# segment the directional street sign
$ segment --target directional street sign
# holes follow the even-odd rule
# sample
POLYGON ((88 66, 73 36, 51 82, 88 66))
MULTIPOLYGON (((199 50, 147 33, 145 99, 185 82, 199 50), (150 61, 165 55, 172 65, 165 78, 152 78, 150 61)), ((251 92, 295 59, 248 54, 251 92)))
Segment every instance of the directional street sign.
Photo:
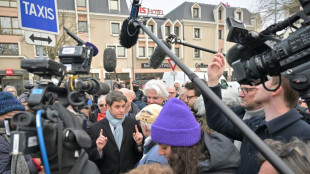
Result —
POLYGON ((171 59, 168 59, 168 62, 173 71, 174 71, 176 66, 175 62, 171 59))
POLYGON ((50 46, 53 47, 55 46, 55 35, 42 33, 29 31, 25 31, 25 37, 26 43, 36 45, 50 46))
POLYGON ((55 0, 17 0, 18 11, 19 23, 21 28, 25 30, 37 31, 45 33, 58 34, 59 32, 58 20, 57 7, 57 1, 55 0))

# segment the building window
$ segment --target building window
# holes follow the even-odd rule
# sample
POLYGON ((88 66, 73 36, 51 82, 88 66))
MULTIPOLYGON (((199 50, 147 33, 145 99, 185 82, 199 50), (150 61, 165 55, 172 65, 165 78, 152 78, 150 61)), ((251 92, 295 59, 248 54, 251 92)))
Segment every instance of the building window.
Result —
POLYGON ((193 17, 199 17, 199 8, 193 8, 193 17))
POLYGON ((241 17, 241 12, 237 12, 237 20, 238 18, 241 22, 242 17, 241 19, 242 15, 241 17))
POLYGON ((147 27, 153 34, 154 32, 154 25, 148 25, 147 27))
POLYGON ((153 53, 154 51, 154 47, 148 47, 148 54, 149 58, 153 53))
POLYGON ((200 34, 200 28, 194 28, 194 38, 200 38, 201 37, 200 34))
POLYGON ((18 22, 18 18, 6 17, 0 17, 0 34, 7 35, 20 35, 22 34, 22 30, 19 27, 18 22))
POLYGON ((140 27, 139 34, 144 34, 144 30, 141 28, 140 27))
POLYGON ((139 57, 145 57, 145 47, 139 47, 139 57))
POLYGON ((196 58, 200 58, 200 50, 198 49, 194 49, 194 57, 196 58))
POLYGON ((17 3, 16 0, 0 0, 0 6, 11 7, 17 7, 17 3))
POLYGON ((222 36, 222 30, 218 30, 218 37, 219 39, 223 39, 222 36))
POLYGON ((78 21, 78 31, 81 32, 87 32, 88 31, 87 28, 87 22, 85 21, 78 21))
POLYGON ((170 32, 170 26, 165 26, 165 36, 169 36, 170 32))
POLYGON ((77 0, 77 6, 80 7, 86 7, 86 0, 77 0))
POLYGON ((110 9, 113 10, 119 10, 118 8, 119 4, 118 6, 119 1, 117 0, 110 0, 110 9))
POLYGON ((111 34, 116 34, 116 35, 120 34, 120 23, 111 23, 111 34))
POLYGON ((126 57, 126 49, 124 47, 115 45, 108 45, 107 48, 114 48, 112 49, 116 50, 116 54, 118 58, 125 57, 126 57))
POLYGON ((179 48, 175 48, 175 55, 178 57, 180 57, 180 49, 179 48))
MULTIPOLYGON (((44 46, 42 46, 43 48, 43 56, 46 57, 48 56, 48 47, 44 46)), ((35 46, 35 56, 38 57, 40 56, 39 51, 39 46, 35 46)))
POLYGON ((218 10, 218 19, 222 19, 222 11, 220 10, 218 10))
POLYGON ((175 26, 174 30, 174 34, 178 36, 179 36, 179 27, 177 26, 175 26))
POLYGON ((0 55, 18 55, 19 53, 18 48, 18 44, 4 43, 0 43, 0 55))

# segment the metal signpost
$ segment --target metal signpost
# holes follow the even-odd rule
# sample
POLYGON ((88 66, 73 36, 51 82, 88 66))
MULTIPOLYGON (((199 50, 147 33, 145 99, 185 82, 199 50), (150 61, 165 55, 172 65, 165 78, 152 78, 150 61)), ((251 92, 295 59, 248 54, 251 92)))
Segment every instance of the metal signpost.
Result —
POLYGON ((168 62, 173 72, 173 81, 175 81, 175 76, 176 72, 174 72, 175 68, 176 68, 176 64, 172 59, 168 59, 168 62))

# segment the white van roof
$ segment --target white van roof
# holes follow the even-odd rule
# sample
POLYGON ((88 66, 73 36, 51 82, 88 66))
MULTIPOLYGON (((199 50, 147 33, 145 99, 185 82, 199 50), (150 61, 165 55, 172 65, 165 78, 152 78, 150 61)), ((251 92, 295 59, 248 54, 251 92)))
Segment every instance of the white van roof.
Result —
MULTIPOLYGON (((187 81, 191 81, 190 80, 186 74, 182 71, 176 71, 172 72, 165 72, 163 75, 162 80, 166 82, 166 85, 167 87, 175 85, 174 84, 175 79, 181 83, 181 85, 186 83, 187 81)), ((208 80, 208 77, 207 72, 193 72, 201 79, 208 80)), ((225 79, 226 80, 224 76, 221 76, 220 80, 223 79, 225 79)))

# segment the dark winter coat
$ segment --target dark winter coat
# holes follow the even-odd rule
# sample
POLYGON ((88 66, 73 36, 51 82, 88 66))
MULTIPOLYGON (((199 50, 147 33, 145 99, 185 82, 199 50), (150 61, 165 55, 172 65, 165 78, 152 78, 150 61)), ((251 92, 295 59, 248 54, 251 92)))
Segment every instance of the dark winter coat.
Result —
MULTIPOLYGON (((87 150, 89 155, 90 160, 94 161, 98 165, 99 169, 102 174, 117 174, 126 172, 131 169, 133 169, 142 156, 143 152, 139 152, 136 143, 133 138, 133 133, 135 133, 135 125, 137 125, 137 121, 130 118, 126 117, 122 123, 123 129, 123 137, 121 149, 119 150, 110 127, 109 122, 106 118, 95 123, 91 128, 89 132, 92 142, 92 147, 87 150), (100 133, 101 128, 103 131, 103 136, 107 137, 108 139, 107 143, 102 152, 102 157, 99 156, 96 145, 96 141, 100 133)), ((141 131, 140 126, 137 128, 141 131)))
MULTIPOLYGON (((265 116, 255 116, 251 118, 244 121, 249 127, 255 133, 263 140, 269 138, 282 141, 287 142, 294 136, 306 140, 310 140, 310 126, 305 121, 301 120, 302 116, 298 114, 295 108, 288 112, 270 121, 266 122, 265 120, 265 116)), ((259 169, 259 165, 257 161, 258 156, 258 152, 256 148, 250 142, 226 117, 218 108, 209 98, 204 96, 206 110, 208 114, 206 114, 208 125, 213 129, 232 139, 242 141, 242 144, 240 152, 241 156, 241 163, 238 169, 237 173, 243 174, 248 173, 258 173, 259 169)), ((220 98, 221 96, 221 89, 219 85, 211 88, 220 98)))
POLYGON ((9 137, 7 137, 4 133, 4 128, 1 128, 0 133, 0 173, 3 174, 10 174, 12 170, 13 170, 13 173, 37 174, 38 172, 34 164, 30 155, 24 155, 14 156, 14 160, 12 162, 12 155, 10 154, 10 150, 9 137), (11 167, 13 167, 13 168, 11 171, 11 167))

